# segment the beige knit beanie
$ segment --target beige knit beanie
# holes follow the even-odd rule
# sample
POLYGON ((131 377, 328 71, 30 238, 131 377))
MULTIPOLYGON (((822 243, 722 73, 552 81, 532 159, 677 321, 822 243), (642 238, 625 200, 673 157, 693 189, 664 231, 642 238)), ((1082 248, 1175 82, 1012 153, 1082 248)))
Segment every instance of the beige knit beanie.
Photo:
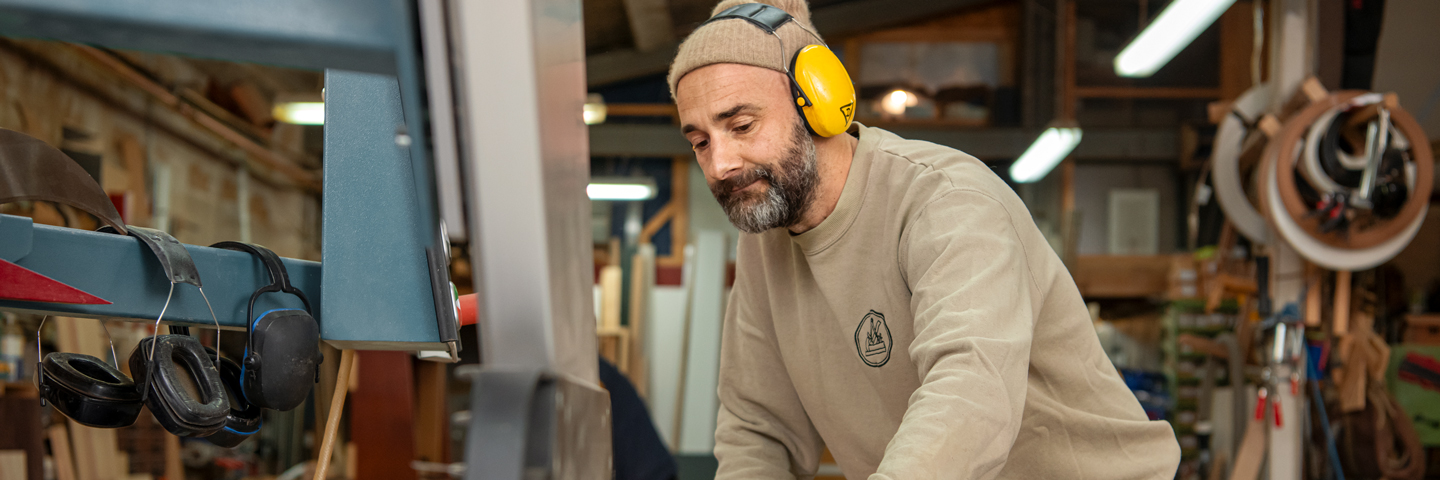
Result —
POLYGON ((712 11, 712 16, 734 6, 747 3, 763 3, 778 7, 790 14, 794 20, 784 24, 775 32, 783 39, 784 49, 774 35, 743 19, 728 19, 701 25, 681 45, 667 75, 671 96, 675 98, 677 84, 682 77, 695 69, 718 63, 733 63, 749 65, 785 72, 794 52, 807 45, 823 42, 810 32, 815 32, 810 19, 810 12, 805 0, 723 0, 712 11))

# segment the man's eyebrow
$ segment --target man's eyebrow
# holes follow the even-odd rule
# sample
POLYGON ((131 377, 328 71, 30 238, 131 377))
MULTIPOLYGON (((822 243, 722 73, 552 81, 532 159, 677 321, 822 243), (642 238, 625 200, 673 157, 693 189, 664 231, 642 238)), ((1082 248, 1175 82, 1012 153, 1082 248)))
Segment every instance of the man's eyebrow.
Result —
MULTIPOLYGON (((714 121, 719 122, 733 117, 742 113, 760 109, 756 105, 746 103, 737 105, 725 111, 719 113, 713 116, 714 121)), ((697 131, 698 127, 693 124, 685 124, 682 128, 682 135, 697 131)))
POLYGON ((714 116, 714 120, 718 122, 731 118, 743 112, 746 112, 759 109, 756 105, 750 104, 741 104, 733 107, 728 110, 719 113, 714 116))

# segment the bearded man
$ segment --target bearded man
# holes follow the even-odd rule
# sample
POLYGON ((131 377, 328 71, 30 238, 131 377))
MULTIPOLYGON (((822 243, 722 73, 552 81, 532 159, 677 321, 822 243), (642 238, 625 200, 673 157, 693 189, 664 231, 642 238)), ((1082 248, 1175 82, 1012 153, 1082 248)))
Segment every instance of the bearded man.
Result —
MULTIPOLYGON (((1149 420, 1102 350, 1074 282, 1013 191, 983 163, 959 151, 857 124, 836 135, 821 138, 796 108, 797 92, 788 73, 801 46, 823 43, 813 29, 804 0, 770 0, 790 17, 750 5, 745 15, 713 19, 695 30, 680 48, 667 76, 685 135, 716 199, 740 231, 736 279, 724 319, 718 392, 721 403, 715 437, 720 479, 810 478, 816 474, 822 447, 828 447, 848 479, 1026 479, 1173 478, 1179 461, 1179 447, 1168 423, 1149 420), (769 16, 773 30, 754 20, 769 16)), ((717 15, 744 2, 728 0, 714 8, 717 15)))

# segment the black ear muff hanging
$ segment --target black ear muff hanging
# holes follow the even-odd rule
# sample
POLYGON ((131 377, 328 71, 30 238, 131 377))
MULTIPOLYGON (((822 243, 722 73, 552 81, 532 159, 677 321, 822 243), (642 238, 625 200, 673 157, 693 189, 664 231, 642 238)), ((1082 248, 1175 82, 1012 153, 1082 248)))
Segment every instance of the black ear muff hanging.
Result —
MULTIPOLYGON (((161 322, 173 296, 176 283, 187 283, 196 286, 209 307, 209 301, 203 290, 198 272, 187 250, 173 237, 163 231, 131 227, 128 234, 138 238, 149 247, 159 261, 170 283, 170 291, 155 324, 157 335, 142 340, 130 356, 129 364, 143 401, 160 424, 168 431, 176 436, 197 437, 208 436, 223 427, 229 407, 215 364, 197 340, 185 334, 158 335, 161 322)), ((220 327, 211 307, 212 319, 215 323, 218 346, 220 327)), ((176 331, 189 331, 182 328, 176 331)))
MULTIPOLYGON (((262 409, 244 399, 240 365, 230 359, 221 357, 217 366, 230 409, 223 428, 204 439, 215 445, 228 448, 236 447, 258 431, 262 423, 262 409)), ((218 356, 213 350, 207 349, 214 356, 218 356)))
POLYGON ((303 292, 291 285, 285 268, 278 255, 263 246, 229 241, 216 243, 210 247, 247 252, 259 259, 268 271, 272 283, 255 291, 250 298, 246 317, 249 321, 247 348, 242 364, 242 395, 252 404, 260 407, 284 411, 293 409, 305 400, 313 386, 322 356, 318 347, 320 339, 318 323, 310 312, 310 305, 303 292), (269 310, 256 314, 254 310, 255 302, 261 294, 273 292, 289 293, 300 299, 305 309, 282 308, 269 310))
MULTIPOLYGON (((150 403, 152 411, 167 405, 161 402, 190 395, 190 391, 151 393, 171 387, 170 383, 160 385, 147 381, 153 372, 146 368, 135 370, 135 356, 131 358, 132 373, 142 380, 138 383, 125 375, 117 368, 92 356, 57 352, 45 357, 37 373, 37 385, 43 398, 56 406, 57 410, 81 424, 101 428, 117 428, 133 424, 142 406, 150 403)), ((193 261, 184 246, 170 235, 162 231, 130 226, 125 233, 138 239, 155 255, 171 288, 156 322, 157 328, 166 311, 177 283, 186 283, 196 286, 209 306, 193 261)), ((208 361, 188 367, 203 382, 209 378, 218 379, 218 373, 208 361)), ((99 231, 115 233, 115 227, 107 225, 99 231)), ((112 343, 112 360, 116 360, 112 343)), ((37 351, 40 333, 37 329, 37 351)), ((178 430, 166 425, 173 433, 178 430)), ((198 350, 198 342, 191 341, 198 350)), ((218 344, 218 319, 216 323, 218 344)))
MULTIPOLYGON (((93 356, 72 353, 54 352, 43 357, 41 368, 37 369, 37 386, 44 401, 48 401, 64 415, 83 425, 99 428, 119 428, 134 424, 142 406, 141 394, 132 380, 115 367, 93 356)), ((37 354, 39 347, 39 329, 37 329, 37 354)), ((48 320, 48 316, 43 318, 40 327, 48 320)), ((112 361, 114 356, 112 343, 112 361)))
POLYGON ((153 336, 142 340, 129 359, 131 372, 147 372, 137 384, 146 398, 146 404, 159 423, 173 435, 189 437, 205 437, 215 433, 224 427, 230 408, 219 373, 207 352, 192 336, 171 334, 153 336))
POLYGON ((729 8, 710 18, 705 23, 728 19, 742 19, 774 36, 781 45, 782 65, 787 71, 797 111, 813 135, 824 137, 831 137, 845 132, 853 121, 856 99, 854 87, 842 63, 815 32, 797 22, 795 26, 805 31, 821 43, 805 45, 794 52, 786 62, 784 55, 788 54, 778 32, 779 28, 793 20, 792 15, 777 7, 756 3, 748 3, 729 8))

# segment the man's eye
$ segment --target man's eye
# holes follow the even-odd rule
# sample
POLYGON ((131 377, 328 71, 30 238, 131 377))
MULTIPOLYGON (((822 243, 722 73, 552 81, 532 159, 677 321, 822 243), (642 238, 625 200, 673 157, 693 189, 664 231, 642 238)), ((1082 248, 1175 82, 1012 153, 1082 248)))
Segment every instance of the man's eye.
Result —
POLYGON ((692 145, 692 149, 694 150, 698 150, 702 149, 708 145, 708 140, 705 140, 692 145))
POLYGON ((734 131, 738 133, 744 133, 750 130, 753 124, 754 123, 747 123, 734 128, 734 131))

